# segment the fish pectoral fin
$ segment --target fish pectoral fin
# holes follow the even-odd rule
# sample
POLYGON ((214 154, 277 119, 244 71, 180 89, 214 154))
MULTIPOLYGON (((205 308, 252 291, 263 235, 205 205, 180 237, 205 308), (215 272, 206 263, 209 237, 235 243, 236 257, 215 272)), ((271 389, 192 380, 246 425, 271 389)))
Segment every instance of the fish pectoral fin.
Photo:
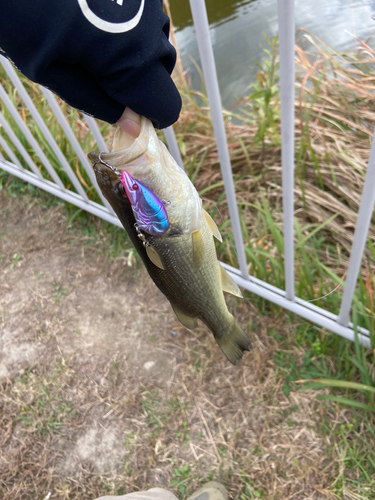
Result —
POLYGON ((219 262, 218 263, 218 264, 220 268, 221 278, 221 282, 222 290, 233 295, 238 297, 243 298, 243 296, 238 286, 229 275, 219 262))
POLYGON ((217 226, 215 222, 207 211, 203 210, 204 216, 207 223, 212 234, 221 242, 222 242, 222 237, 217 226))
POLYGON ((195 329, 198 325, 197 318, 194 318, 187 315, 183 312, 176 306, 172 304, 171 305, 179 321, 187 328, 191 330, 195 329))
POLYGON ((146 246, 146 252, 149 258, 153 264, 163 270, 165 270, 161 258, 155 249, 151 246, 146 246))
POLYGON ((203 261, 204 253, 204 245, 201 231, 200 230, 192 233, 192 243, 193 257, 193 261, 196 267, 200 267, 203 261))

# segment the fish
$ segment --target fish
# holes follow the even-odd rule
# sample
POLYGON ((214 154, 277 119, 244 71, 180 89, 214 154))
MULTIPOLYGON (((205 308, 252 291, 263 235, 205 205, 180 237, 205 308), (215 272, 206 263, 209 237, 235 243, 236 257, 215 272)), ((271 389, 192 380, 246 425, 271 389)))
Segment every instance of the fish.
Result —
POLYGON ((197 327, 198 320, 202 321, 212 333, 220 349, 233 365, 239 365, 245 351, 251 350, 251 341, 227 307, 223 291, 242 298, 240 289, 218 261, 213 236, 222 241, 219 230, 210 215, 204 210, 200 196, 184 170, 175 161, 165 146, 158 138, 152 123, 142 116, 140 135, 129 147, 127 133, 118 127, 114 137, 112 152, 91 152, 88 156, 92 163, 98 185, 103 195, 112 207, 141 258, 151 278, 170 303, 175 314, 182 325, 191 330, 197 327))

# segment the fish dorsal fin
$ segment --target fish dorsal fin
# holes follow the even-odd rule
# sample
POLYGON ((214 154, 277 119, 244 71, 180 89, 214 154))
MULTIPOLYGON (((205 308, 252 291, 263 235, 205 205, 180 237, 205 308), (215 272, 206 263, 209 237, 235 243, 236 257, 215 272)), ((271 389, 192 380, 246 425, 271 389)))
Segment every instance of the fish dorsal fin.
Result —
POLYGON ((159 255, 155 249, 151 246, 146 246, 146 251, 149 258, 153 263, 156 266, 163 270, 165 270, 164 265, 163 267, 162 261, 159 255))
POLYGON ((171 305, 178 319, 181 323, 182 325, 191 330, 197 327, 198 321, 197 323, 197 318, 194 318, 187 315, 183 312, 176 306, 172 303, 171 305))
POLYGON ((200 230, 193 233, 192 234, 192 243, 193 257, 193 261, 196 267, 200 267, 203 261, 204 253, 204 245, 201 231, 200 230))
POLYGON ((209 227, 212 234, 221 242, 222 242, 222 237, 217 226, 215 222, 207 211, 203 210, 204 216, 207 223, 209 227))
POLYGON ((238 286, 229 275, 221 265, 218 261, 219 268, 220 266, 221 280, 222 290, 226 292, 241 298, 243 298, 243 296, 238 286))

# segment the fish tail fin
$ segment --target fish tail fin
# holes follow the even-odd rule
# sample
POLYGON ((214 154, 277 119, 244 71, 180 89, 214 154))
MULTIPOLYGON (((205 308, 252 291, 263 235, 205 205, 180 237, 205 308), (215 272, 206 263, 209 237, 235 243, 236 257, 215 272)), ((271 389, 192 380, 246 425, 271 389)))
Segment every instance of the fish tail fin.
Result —
POLYGON ((230 331, 218 338, 216 336, 216 340, 220 348, 226 356, 231 363, 235 365, 239 365, 243 356, 244 351, 250 351, 252 347, 250 340, 246 334, 239 325, 237 321, 233 317, 233 321, 230 331))

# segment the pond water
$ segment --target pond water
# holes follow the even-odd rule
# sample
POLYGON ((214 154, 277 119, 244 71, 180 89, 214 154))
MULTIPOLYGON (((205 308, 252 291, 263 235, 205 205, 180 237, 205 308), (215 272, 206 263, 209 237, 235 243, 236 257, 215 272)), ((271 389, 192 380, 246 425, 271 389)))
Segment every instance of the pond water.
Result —
MULTIPOLYGON (((238 98, 246 94, 246 90, 254 80, 257 70, 254 59, 260 61, 267 43, 263 35, 272 38, 278 34, 277 11, 276 0, 206 0, 207 9, 220 89, 224 107, 228 108, 233 105, 238 98)), ((349 49, 358 45, 353 36, 365 41, 375 32, 375 0, 295 0, 295 23, 296 31, 303 28, 337 50, 349 49)), ((169 0, 176 38, 184 69, 188 69, 192 82, 193 88, 201 90, 201 80, 193 62, 200 65, 200 61, 190 9, 189 0, 169 0)), ((368 42, 375 48, 375 37, 368 42)), ((302 33, 298 33, 296 38, 301 41, 302 33)), ((306 43, 302 42, 306 48, 306 43)))

